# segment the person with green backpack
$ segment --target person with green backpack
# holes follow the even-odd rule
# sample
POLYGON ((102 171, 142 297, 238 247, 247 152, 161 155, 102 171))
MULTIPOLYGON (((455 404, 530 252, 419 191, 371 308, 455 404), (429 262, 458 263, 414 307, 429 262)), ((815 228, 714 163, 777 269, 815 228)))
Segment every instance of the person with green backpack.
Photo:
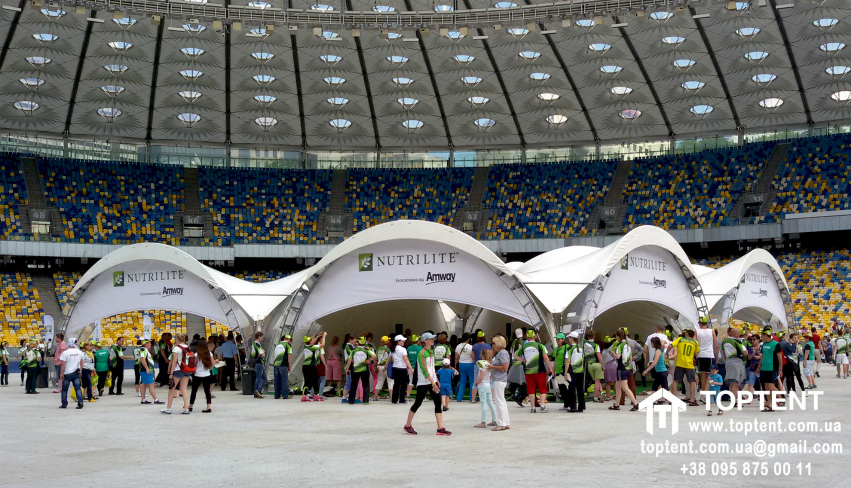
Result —
POLYGON ((745 364, 748 358, 747 348, 742 343, 740 337, 741 333, 739 327, 730 327, 728 330, 728 336, 721 342, 722 357, 725 361, 725 375, 724 380, 733 396, 733 398, 738 398, 737 394, 740 388, 740 384, 744 384, 747 379, 747 370, 745 364))
POLYGON ((548 392, 547 383, 547 374, 553 374, 553 367, 543 345, 536 341, 537 336, 535 331, 531 329, 527 331, 527 339, 523 344, 518 354, 514 354, 516 358, 523 361, 525 370, 528 397, 531 405, 531 413, 537 413, 535 395, 538 394, 541 413, 548 413, 546 405, 546 397, 548 392))
POLYGON ((372 350, 365 346, 366 338, 362 336, 357 339, 357 346, 353 349, 348 358, 345 368, 345 374, 352 375, 351 386, 348 392, 348 404, 354 405, 359 383, 363 385, 363 405, 369 405, 369 364, 376 355, 372 350))
POLYGON ((290 398, 288 382, 288 376, 292 366, 292 356, 291 335, 287 334, 282 337, 280 342, 275 346, 274 353, 274 399, 285 399, 290 398))
POLYGON ((567 403, 569 407, 567 412, 572 413, 582 413, 585 409, 585 392, 583 387, 584 383, 585 364, 584 349, 579 343, 580 337, 580 331, 573 331, 568 336, 568 346, 565 351, 564 356, 564 367, 570 378, 568 389, 567 403))

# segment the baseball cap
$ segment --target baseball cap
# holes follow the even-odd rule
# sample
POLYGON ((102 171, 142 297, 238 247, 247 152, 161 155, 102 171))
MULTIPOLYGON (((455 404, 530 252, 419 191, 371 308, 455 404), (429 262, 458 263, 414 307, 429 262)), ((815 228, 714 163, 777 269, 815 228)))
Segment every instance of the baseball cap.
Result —
POLYGON ((404 336, 400 334, 395 336, 394 341, 405 341, 407 338, 404 336))
POLYGON ((357 342, 361 345, 365 344, 365 337, 361 336, 362 337, 358 337, 357 342))
POLYGON ((518 339, 522 337, 522 329, 520 328, 516 328, 515 331, 515 335, 518 339))
POLYGON ((535 335, 535 331, 532 329, 531 329, 527 331, 527 337, 529 338, 533 338, 535 335))
POLYGON ((485 333, 481 330, 477 332, 477 337, 485 337, 485 333))
POLYGON ((418 342, 420 340, 420 336, 413 334, 412 337, 412 341, 414 342, 418 342))
POLYGON ((556 339, 565 339, 566 337, 563 333, 559 333, 556 335, 556 339))
POLYGON ((307 343, 312 339, 311 336, 305 336, 304 339, 304 343, 307 343))
POLYGON ((762 329, 762 333, 766 335, 772 335, 772 328, 769 326, 767 326, 762 329))
POLYGON ((292 339, 292 336, 288 334, 287 334, 283 337, 286 339, 292 339))
POLYGON ((708 317, 706 316, 702 316, 699 318, 699 322, 703 323, 707 323, 708 321, 708 317))
POLYGON ((579 337, 580 336, 578 331, 573 331, 567 336, 573 338, 578 339, 579 337))
POLYGON ((778 331, 777 334, 778 337, 781 337, 785 336, 786 332, 781 330, 782 331, 778 331))
POLYGON ((390 340, 391 339, 387 336, 382 336, 381 339, 382 342, 389 342, 390 340))
POLYGON ((436 337, 433 333, 427 332, 425 332, 421 337, 422 340, 432 340, 436 338, 436 337))
POLYGON ((445 358, 442 360, 442 364, 446 366, 449 366, 450 364, 450 360, 447 358, 445 358))

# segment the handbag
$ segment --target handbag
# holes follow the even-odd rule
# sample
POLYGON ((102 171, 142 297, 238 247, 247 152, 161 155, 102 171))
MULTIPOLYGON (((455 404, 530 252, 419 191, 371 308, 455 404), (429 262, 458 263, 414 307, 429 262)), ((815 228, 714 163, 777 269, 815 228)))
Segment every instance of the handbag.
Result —
POLYGON ((319 377, 326 376, 326 366, 324 363, 320 363, 315 367, 317 368, 317 372, 319 377))
POLYGON ((389 364, 389 362, 386 368, 386 374, 387 378, 392 379, 393 379, 393 369, 392 364, 389 364))
POLYGON ((108 372, 107 375, 106 382, 106 386, 108 387, 112 387, 112 376, 111 372, 108 372))

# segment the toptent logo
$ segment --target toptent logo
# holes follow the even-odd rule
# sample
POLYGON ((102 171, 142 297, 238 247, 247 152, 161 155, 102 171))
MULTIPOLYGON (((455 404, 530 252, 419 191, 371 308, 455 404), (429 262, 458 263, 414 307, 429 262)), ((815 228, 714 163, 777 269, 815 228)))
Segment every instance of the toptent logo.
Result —
POLYGON ((363 253, 359 254, 358 261, 358 271, 373 271, 373 253, 363 253))
POLYGON ((658 390, 641 402, 639 404, 639 411, 646 411, 646 429, 649 434, 654 435, 654 424, 653 420, 656 413, 659 413, 659 428, 662 429, 666 428, 667 420, 667 414, 671 413, 671 433, 676 434, 679 429, 679 424, 678 413, 686 411, 686 404, 674 394, 664 388, 658 390), (665 400, 669 404, 655 404, 661 400, 665 400))
POLYGON ((113 286, 116 287, 123 287, 125 282, 124 277, 124 272, 122 271, 116 271, 114 272, 113 273, 113 286))

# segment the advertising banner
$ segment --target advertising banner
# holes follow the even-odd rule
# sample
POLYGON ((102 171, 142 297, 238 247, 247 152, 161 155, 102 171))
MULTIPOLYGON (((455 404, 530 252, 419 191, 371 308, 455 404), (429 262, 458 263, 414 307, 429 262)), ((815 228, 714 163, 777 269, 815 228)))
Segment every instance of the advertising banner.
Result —
POLYGON ((401 240, 378 243, 358 250, 337 260, 331 264, 310 294, 298 320, 298 325, 307 324, 333 312, 360 305, 383 301, 403 299, 443 300, 462 303, 497 311, 527 323, 532 322, 514 294, 490 267, 479 259, 450 246, 430 241, 401 240))
POLYGON ((759 263, 750 267, 744 274, 741 279, 733 308, 733 314, 743 309, 750 307, 760 308, 772 314, 782 322, 784 326, 788 326, 782 298, 774 276, 767 264, 759 263))
POLYGON ((44 334, 43 336, 47 343, 52 343, 54 338, 55 332, 55 326, 53 317, 50 315, 44 315, 43 318, 44 334))
POLYGON ((69 334, 96 320, 121 313, 138 310, 167 310, 187 312, 210 318, 223 323, 228 323, 225 313, 229 308, 226 301, 222 306, 207 283, 195 275, 178 266, 155 260, 139 260, 120 264, 98 275, 89 285, 74 309, 68 327, 69 334))
POLYGON ((147 315, 143 315, 143 327, 142 338, 147 339, 152 339, 152 322, 151 317, 147 315))
POLYGON ((646 301, 658 303, 674 309, 693 324, 698 324, 697 310, 691 291, 674 256, 668 251, 656 246, 644 246, 634 250, 622 258, 612 271, 603 291, 597 310, 598 315, 609 309, 625 303, 646 301))
POLYGON ((93 321, 94 325, 92 332, 92 340, 97 341, 95 342, 100 342, 102 338, 102 331, 101 324, 100 320, 95 320, 94 323, 93 321))

